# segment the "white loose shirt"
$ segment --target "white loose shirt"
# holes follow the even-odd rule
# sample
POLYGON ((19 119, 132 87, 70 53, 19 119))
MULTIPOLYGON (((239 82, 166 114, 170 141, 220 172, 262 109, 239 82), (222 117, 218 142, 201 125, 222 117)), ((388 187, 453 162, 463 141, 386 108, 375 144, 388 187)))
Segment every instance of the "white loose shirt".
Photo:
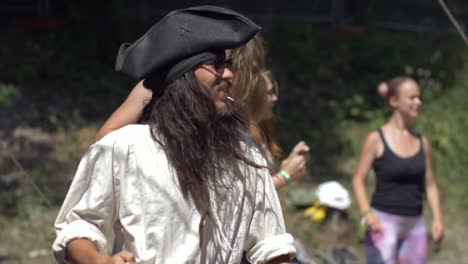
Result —
MULTIPOLYGON (((200 235, 199 227, 201 216, 190 199, 183 199, 173 168, 169 165, 164 150, 152 139, 148 125, 130 125, 111 133, 93 145, 83 157, 55 223, 57 237, 53 245, 55 257, 61 263, 67 263, 65 254, 67 243, 76 238, 86 238, 92 241, 100 252, 109 255, 124 250, 134 253, 138 263, 239 263, 244 250, 252 263, 264 263, 280 255, 295 255, 292 236, 286 233, 281 207, 270 175, 267 169, 258 169, 241 164, 242 175, 235 176, 225 171, 222 176, 226 179, 236 179, 231 186, 216 196, 210 191, 212 213, 205 221, 200 235)), ((246 146, 251 159, 258 164, 266 165, 258 150, 246 146)))

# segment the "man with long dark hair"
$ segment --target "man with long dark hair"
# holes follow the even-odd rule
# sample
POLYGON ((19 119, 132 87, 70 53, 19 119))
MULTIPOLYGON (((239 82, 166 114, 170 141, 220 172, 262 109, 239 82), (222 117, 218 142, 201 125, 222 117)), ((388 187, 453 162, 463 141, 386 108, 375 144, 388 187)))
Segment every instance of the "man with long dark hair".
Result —
POLYGON ((57 235, 53 248, 58 262, 90 263, 239 263, 244 251, 252 263, 286 263, 295 253, 292 237, 286 233, 280 205, 264 160, 248 138, 240 109, 229 95, 230 81, 233 76, 225 57, 225 50, 245 44, 260 28, 247 18, 230 10, 218 7, 202 6, 171 12, 133 44, 122 44, 115 69, 137 79, 145 79, 144 86, 152 91, 153 96, 141 117, 142 124, 126 126, 109 134, 90 148, 82 160, 55 224, 57 235))

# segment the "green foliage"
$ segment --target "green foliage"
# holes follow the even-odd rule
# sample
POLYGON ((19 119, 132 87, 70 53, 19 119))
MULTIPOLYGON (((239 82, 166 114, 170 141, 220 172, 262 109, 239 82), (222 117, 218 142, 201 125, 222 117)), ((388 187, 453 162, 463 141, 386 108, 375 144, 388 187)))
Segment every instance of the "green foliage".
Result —
MULTIPOLYGON (((311 147, 310 176, 315 183, 337 178, 351 191, 350 181, 356 167, 361 145, 367 133, 379 127, 386 122, 391 114, 383 99, 377 96, 376 87, 379 82, 400 75, 409 75, 417 79, 422 88, 424 105, 421 117, 416 125, 418 130, 429 137, 432 144, 433 164, 442 199, 442 206, 447 229, 458 229, 453 218, 462 217, 468 205, 468 181, 465 170, 468 166, 468 138, 464 133, 468 128, 468 83, 467 54, 466 49, 458 39, 434 35, 413 35, 387 32, 383 34, 370 32, 363 35, 350 35, 337 32, 333 33, 303 27, 302 30, 275 32, 267 36, 270 47, 271 64, 280 84, 280 118, 276 132, 286 151, 300 139, 305 139, 311 147)), ((288 211, 284 211, 288 228, 295 236, 308 245, 309 252, 313 252, 326 242, 319 236, 325 232, 323 227, 316 227, 288 211)), ((355 234, 346 238, 358 238, 360 217, 359 211, 354 203, 349 211, 355 234)), ((446 251, 454 252, 460 247, 450 240, 447 234, 446 251)), ((374 177, 370 177, 368 184, 369 190, 373 189, 374 177)))
POLYGON ((468 70, 466 68, 458 73, 459 77, 453 87, 444 96, 432 101, 427 102, 425 110, 418 126, 429 138, 432 144, 433 152, 433 163, 435 168, 437 181, 440 183, 443 197, 461 197, 452 204, 455 208, 466 208, 468 205, 468 178, 465 177, 468 164, 468 138, 464 133, 468 128, 468 104, 466 104, 466 98, 468 98, 468 70))
POLYGON ((0 81, 0 106, 8 106, 10 105, 10 101, 13 96, 15 96, 19 95, 19 89, 15 85, 2 83, 0 81))
MULTIPOLYGON (((100 119, 107 115, 121 103, 136 81, 130 82, 115 72, 113 66, 120 43, 135 39, 129 36, 124 20, 119 12, 112 13, 112 19, 102 19, 103 12, 96 12, 89 16, 83 15, 90 10, 81 10, 87 5, 74 5, 75 1, 71 1, 67 4, 67 9, 70 14, 63 29, 40 32, 13 32, 11 39, 7 39, 4 54, 0 54, 6 61, 6 65, 0 65, 0 70, 4 84, 0 82, 0 106, 4 105, 10 101, 12 97, 18 95, 20 104, 25 106, 18 109, 25 112, 14 112, 22 124, 37 126, 53 131, 57 129, 75 127, 85 121, 100 119), (15 67, 4 66, 14 63, 15 67), (104 100, 95 100, 100 97, 104 100)), ((113 1, 112 9, 119 9, 119 1, 113 1)), ((104 4, 97 7, 108 12, 109 6, 104 4)))
MULTIPOLYGON (((429 138, 432 148, 432 156, 433 166, 441 194, 444 205, 444 210, 449 211, 455 211, 468 206, 468 179, 465 175, 468 164, 468 138, 463 132, 468 130, 468 106, 465 101, 468 96, 468 70, 466 69, 457 72, 457 76, 450 88, 444 89, 445 93, 437 98, 430 100, 424 100, 424 107, 421 116, 416 124, 416 128, 429 138)), ((369 122, 363 123, 358 123, 351 121, 342 122, 343 139, 350 143, 351 156, 343 159, 357 160, 362 140, 368 132, 375 129, 385 123, 389 116, 389 112, 380 111, 377 115, 377 118, 369 122)))
POLYGON ((434 100, 446 94, 453 86, 456 71, 463 66, 464 61, 462 56, 464 48, 459 40, 445 34, 416 34, 389 32, 376 32, 352 33, 336 30, 300 25, 286 27, 279 25, 274 27, 266 36, 268 45, 270 64, 276 74, 280 87, 279 113, 280 117, 277 132, 278 137, 287 151, 300 139, 306 140, 311 146, 313 158, 311 162, 312 174, 316 179, 346 177, 349 171, 344 172, 341 164, 342 158, 354 154, 352 146, 361 142, 361 138, 345 135, 353 133, 349 125, 361 123, 365 124, 376 119, 381 125, 385 117, 385 102, 376 92, 377 85, 396 76, 406 75, 415 78, 422 86, 425 100, 434 100))
MULTIPOLYGON (((414 34, 390 32, 373 32, 353 33, 304 25, 290 25, 273 25, 265 35, 269 52, 267 58, 281 86, 277 135, 286 153, 298 140, 305 139, 311 147, 310 175, 317 181, 334 178, 348 179, 353 165, 347 160, 355 158, 367 128, 374 128, 386 121, 385 102, 377 96, 376 87, 378 83, 398 75, 410 75, 421 83, 427 108, 420 123, 421 130, 429 135, 434 145, 434 155, 437 160, 451 157, 452 161, 435 162, 438 173, 449 179, 459 179, 463 172, 456 165, 467 160, 462 133, 451 135, 456 131, 462 131, 467 126, 463 114, 466 110, 463 105, 463 80, 457 79, 456 74, 464 63, 464 48, 458 38, 444 34, 414 34)), ((47 32, 41 36, 26 35, 18 48, 28 58, 14 67, 6 67, 2 73, 6 84, 0 85, 0 105, 7 103, 15 96, 21 96, 41 103, 34 110, 23 113, 21 117, 28 124, 56 131, 63 131, 84 124, 88 121, 103 120, 123 100, 133 84, 114 73, 113 66, 119 43, 134 40, 141 32, 141 28, 125 22, 122 1, 113 1, 110 7, 100 3, 96 7, 97 11, 86 18, 80 14, 87 12, 77 1, 69 1, 66 5, 69 14, 65 29, 47 32), (112 13, 109 20, 102 20, 102 14, 112 13)), ((54 169, 54 163, 49 166, 33 166, 33 175, 49 174, 54 169)), ((64 159, 74 160, 77 154, 73 149, 61 148, 64 159)), ((452 192, 464 195, 462 186, 456 186, 452 192)), ((40 185, 47 187, 46 178, 40 185)))

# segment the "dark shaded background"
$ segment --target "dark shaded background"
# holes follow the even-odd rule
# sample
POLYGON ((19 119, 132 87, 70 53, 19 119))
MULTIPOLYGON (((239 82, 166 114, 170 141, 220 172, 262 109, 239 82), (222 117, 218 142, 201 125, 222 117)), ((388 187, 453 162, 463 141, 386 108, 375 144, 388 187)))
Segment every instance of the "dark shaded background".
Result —
MULTIPOLYGON (((0 97, 5 103, 0 104, 0 128, 5 137, 11 137, 16 127, 38 127, 46 131, 68 130, 94 123, 101 124, 123 100, 136 82, 114 72, 113 67, 116 54, 121 43, 134 41, 161 17, 171 10, 198 4, 214 4, 229 7, 246 14, 264 27, 263 34, 266 40, 268 65, 278 78, 281 88, 277 135, 287 151, 297 140, 304 139, 310 144, 316 155, 312 161, 316 174, 341 177, 335 164, 343 155, 350 155, 353 143, 346 139, 342 126, 349 121, 365 123, 383 115, 382 102, 375 93, 377 83, 397 75, 409 74, 426 86, 424 93, 427 99, 436 98, 454 82, 457 70, 463 67, 463 44, 436 1, 363 1, 326 0, 320 1, 191 1, 76 1, 2 1, 0 8, 1 25, 0 80, 4 87, 0 97)), ((452 0, 447 2, 462 23, 468 19, 468 3, 452 0)))
MULTIPOLYGON (((435 166, 443 195, 443 203, 452 220, 467 217, 460 211, 468 205, 468 181, 465 176, 468 165, 468 138, 463 135, 468 128, 468 108, 464 98, 468 97, 467 52, 462 40, 436 1, 422 0, 367 1, 363 0, 275 1, 129 1, 119 0, 97 1, 50 1, 2 0, 0 5, 0 139, 2 143, 0 157, 0 235, 16 240, 6 233, 17 223, 21 223, 21 236, 48 245, 54 237, 49 219, 43 220, 47 231, 35 233, 22 225, 34 229, 44 215, 54 215, 53 209, 60 205, 80 158, 92 142, 97 129, 126 97, 136 82, 114 72, 114 62, 120 43, 134 41, 161 17, 174 9, 201 4, 222 5, 242 12, 264 27, 263 35, 267 46, 267 64, 279 81, 280 89, 276 134, 286 153, 299 140, 306 140, 311 147, 310 173, 304 182, 314 184, 327 180, 338 179, 348 187, 356 162, 361 142, 367 132, 383 124, 390 113, 376 93, 377 84, 398 75, 410 75, 421 84, 425 104, 422 118, 415 126, 429 136, 433 145, 435 166)), ((468 2, 461 0, 446 0, 447 4, 463 26, 468 24, 468 2)), ((452 241, 450 253, 457 259, 464 251, 462 241, 452 241)), ((297 230, 285 214, 292 232, 315 232, 312 227, 302 223, 297 225, 309 228, 297 230)), ((319 241, 311 236, 310 247, 319 241)), ((23 249, 12 249, 20 255, 23 249)), ((0 264, 2 247, 10 247, 0 244, 0 264)))

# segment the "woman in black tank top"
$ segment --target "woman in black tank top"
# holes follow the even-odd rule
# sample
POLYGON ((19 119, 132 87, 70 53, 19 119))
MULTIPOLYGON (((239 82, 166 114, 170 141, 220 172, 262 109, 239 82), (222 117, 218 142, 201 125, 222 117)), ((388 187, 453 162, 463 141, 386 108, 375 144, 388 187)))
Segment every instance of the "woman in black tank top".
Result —
POLYGON ((439 193, 432 170, 430 144, 426 136, 422 136, 410 128, 412 123, 418 116, 422 105, 419 86, 413 79, 406 77, 397 77, 386 83, 379 85, 379 93, 386 98, 389 105, 393 109, 393 114, 387 123, 379 129, 368 134, 363 145, 358 166, 353 179, 353 189, 356 200, 368 232, 366 239, 366 250, 368 263, 392 263, 398 258, 400 263, 425 263, 427 243, 426 239, 415 239, 411 237, 420 224, 425 232, 422 211, 423 200, 426 195, 432 211, 433 220, 432 229, 433 238, 437 243, 442 240, 444 230, 440 205, 439 193), (365 188, 365 180, 372 167, 376 176, 376 188, 371 200, 368 199, 365 188), (403 250, 403 246, 413 250, 403 250), (420 256, 416 255, 415 251, 420 252, 420 256), (412 257, 405 256, 410 252, 412 257), (408 224, 415 229, 408 228, 408 224))

